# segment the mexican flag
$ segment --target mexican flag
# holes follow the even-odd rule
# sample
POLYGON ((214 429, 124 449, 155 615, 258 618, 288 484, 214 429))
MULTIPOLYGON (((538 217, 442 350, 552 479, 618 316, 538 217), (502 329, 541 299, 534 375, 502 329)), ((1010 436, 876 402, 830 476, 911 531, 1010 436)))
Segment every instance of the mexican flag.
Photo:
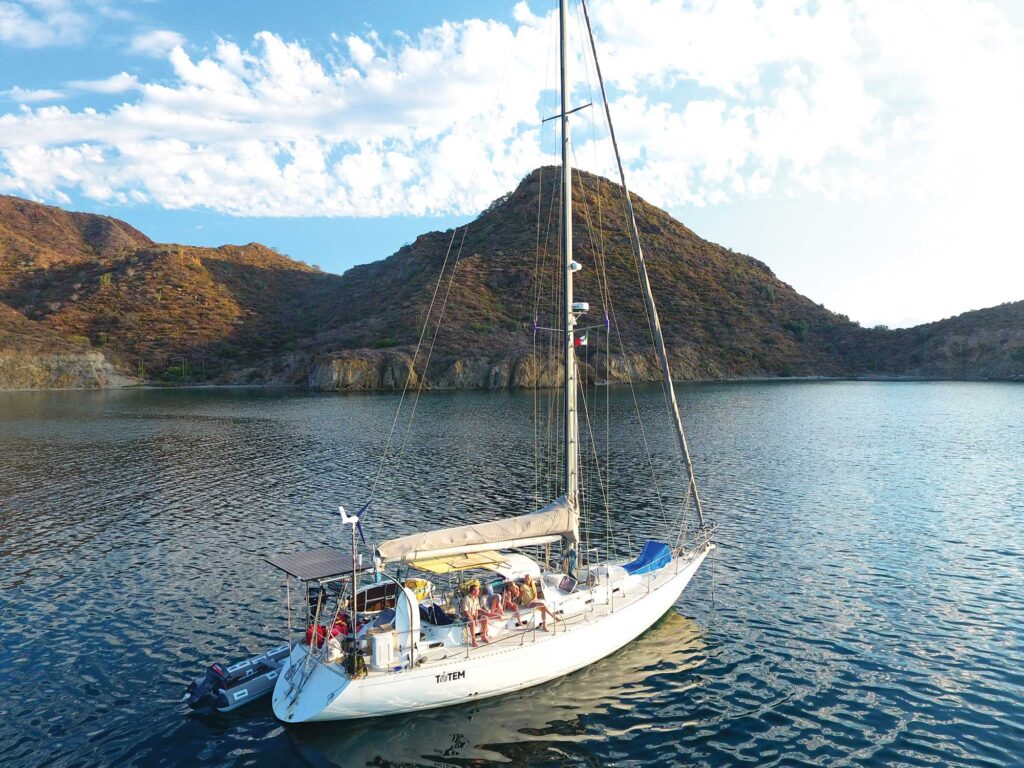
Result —
POLYGON ((586 334, 581 335, 581 336, 574 338, 574 346, 577 347, 587 346, 588 340, 588 335, 586 334))

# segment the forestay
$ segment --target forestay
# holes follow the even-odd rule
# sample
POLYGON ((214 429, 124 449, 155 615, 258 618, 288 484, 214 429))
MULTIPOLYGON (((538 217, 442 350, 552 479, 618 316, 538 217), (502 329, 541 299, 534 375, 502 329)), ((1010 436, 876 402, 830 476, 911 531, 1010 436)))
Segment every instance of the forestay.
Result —
POLYGON ((579 512, 563 495, 536 512, 511 518, 413 534, 384 542, 377 547, 377 555, 384 561, 415 561, 455 554, 533 545, 547 543, 563 538, 575 545, 579 540, 579 512))

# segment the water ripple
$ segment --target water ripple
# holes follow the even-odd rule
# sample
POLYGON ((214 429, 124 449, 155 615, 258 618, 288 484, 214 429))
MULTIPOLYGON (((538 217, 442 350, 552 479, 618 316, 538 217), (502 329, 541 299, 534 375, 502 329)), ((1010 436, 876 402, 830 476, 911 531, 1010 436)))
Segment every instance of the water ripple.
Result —
MULTIPOLYGON (((683 393, 698 472, 710 512, 721 525, 719 549, 669 615, 633 645, 594 666, 539 688, 450 709, 360 723, 284 728, 262 704, 221 718, 189 714, 180 703, 182 683, 208 663, 260 652, 281 639, 283 584, 261 560, 268 553, 341 540, 330 510, 365 498, 397 399, 392 396, 331 396, 268 390, 0 394, 0 684, 0 764, 15 766, 134 765, 647 766, 653 759, 680 766, 1020 766, 1024 733, 1024 547, 1020 546, 1024 507, 1024 400, 1019 387, 992 384, 796 383, 687 386, 683 393)), ((529 394, 465 393, 426 396, 400 465, 387 471, 367 527, 370 537, 500 509, 526 510, 534 503, 532 398, 529 394)), ((618 535, 607 541, 602 512, 594 542, 605 549, 635 547, 662 524, 628 394, 612 388, 610 464, 626 475, 613 490, 613 508, 644 511, 607 521, 618 535)), ((640 396, 654 461, 664 471, 675 461, 671 434, 657 424, 663 408, 657 389, 640 396)), ((668 503, 686 491, 678 480, 665 479, 660 492, 668 503)))

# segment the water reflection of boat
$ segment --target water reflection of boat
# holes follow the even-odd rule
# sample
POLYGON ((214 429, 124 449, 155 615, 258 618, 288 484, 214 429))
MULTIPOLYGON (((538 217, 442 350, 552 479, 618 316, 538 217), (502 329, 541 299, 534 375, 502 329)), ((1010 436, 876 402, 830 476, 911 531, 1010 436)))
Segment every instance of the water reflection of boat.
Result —
POLYGON ((323 759, 339 765, 425 765, 510 763, 521 762, 524 754, 536 754, 561 745, 584 742, 607 737, 601 714, 676 697, 680 690, 700 685, 693 671, 703 665, 706 658, 702 626, 672 610, 639 639, 601 661, 547 684, 501 697, 455 707, 341 724, 314 724, 292 736, 323 759))

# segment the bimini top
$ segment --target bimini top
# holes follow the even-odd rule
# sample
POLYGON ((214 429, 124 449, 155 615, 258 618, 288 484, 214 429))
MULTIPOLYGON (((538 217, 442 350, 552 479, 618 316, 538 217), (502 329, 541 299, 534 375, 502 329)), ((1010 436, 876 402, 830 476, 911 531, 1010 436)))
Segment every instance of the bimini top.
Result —
POLYGON ((573 543, 579 542, 579 513, 563 496, 537 511, 526 515, 414 534, 384 542, 378 546, 377 553, 383 561, 420 561, 441 558, 451 555, 512 548, 547 543, 564 537, 573 543))
MULTIPOLYGON (((301 552, 274 555, 264 559, 267 563, 303 581, 321 580, 352 574, 353 562, 351 554, 332 547, 323 547, 317 549, 301 552)), ((360 571, 370 570, 361 567, 360 571)))
POLYGON ((481 551, 472 553, 457 554, 422 560, 409 561, 408 564, 411 568, 441 575, 453 572, 475 569, 486 569, 497 573, 509 579, 518 578, 526 574, 539 577, 541 572, 538 564, 531 558, 523 554, 514 552, 481 551))
POLYGON ((481 568, 495 569, 504 564, 503 556, 495 551, 480 551, 480 552, 456 554, 446 556, 409 561, 409 566, 419 570, 441 575, 453 572, 481 568))

